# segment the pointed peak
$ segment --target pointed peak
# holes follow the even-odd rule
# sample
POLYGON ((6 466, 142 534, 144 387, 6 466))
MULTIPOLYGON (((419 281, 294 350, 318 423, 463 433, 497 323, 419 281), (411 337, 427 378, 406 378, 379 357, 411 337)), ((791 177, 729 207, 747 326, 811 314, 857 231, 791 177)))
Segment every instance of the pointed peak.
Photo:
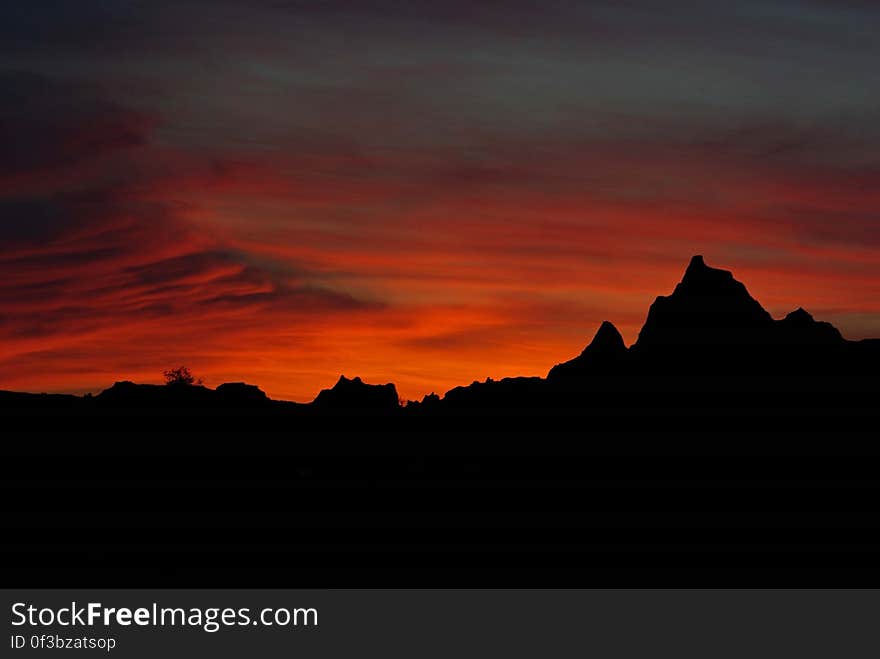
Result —
POLYGON ((568 377, 592 374, 598 375, 618 371, 624 364, 628 351, 622 336, 616 327, 610 321, 603 321, 589 344, 578 356, 571 360, 554 366, 548 374, 548 378, 568 377))
POLYGON ((703 255, 694 255, 691 259, 687 269, 689 270, 694 269, 707 268, 704 259, 703 255))
POLYGON ((786 316, 785 319, 790 322, 806 323, 810 323, 814 322, 814 318, 811 314, 801 307, 799 307, 794 311, 793 311, 786 316))
POLYGON ((786 333, 788 340, 797 343, 836 343, 844 340, 838 329, 828 322, 822 321, 816 321, 812 315, 801 307, 785 316, 782 320, 778 321, 777 327, 786 333))
POLYGON ((589 346, 597 345, 602 346, 614 345, 615 347, 619 344, 625 347, 623 338, 619 331, 611 322, 606 320, 602 322, 589 346))
POLYGON ((711 267, 706 264, 703 255, 695 255, 691 259, 682 279, 681 283, 686 285, 697 283, 721 283, 733 279, 732 272, 725 270, 711 267))
POLYGON ((627 349, 622 336, 615 326, 610 321, 603 321, 592 340, 582 352, 580 357, 593 358, 599 355, 609 356, 610 355, 616 355, 626 351, 627 349))
POLYGON ((708 274, 719 273, 724 271, 709 267, 705 262, 703 255, 694 255, 691 259, 685 271, 683 280, 698 278, 703 278, 708 274))

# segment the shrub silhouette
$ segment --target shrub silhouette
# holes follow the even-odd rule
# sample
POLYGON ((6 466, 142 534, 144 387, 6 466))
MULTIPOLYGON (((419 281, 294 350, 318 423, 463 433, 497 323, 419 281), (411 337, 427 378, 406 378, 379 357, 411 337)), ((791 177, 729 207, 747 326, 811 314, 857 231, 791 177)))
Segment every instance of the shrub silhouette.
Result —
POLYGON ((179 366, 179 367, 163 371, 163 375, 166 381, 166 385, 185 385, 187 386, 196 384, 201 385, 202 383, 202 379, 197 380, 190 370, 190 369, 184 366, 179 366))

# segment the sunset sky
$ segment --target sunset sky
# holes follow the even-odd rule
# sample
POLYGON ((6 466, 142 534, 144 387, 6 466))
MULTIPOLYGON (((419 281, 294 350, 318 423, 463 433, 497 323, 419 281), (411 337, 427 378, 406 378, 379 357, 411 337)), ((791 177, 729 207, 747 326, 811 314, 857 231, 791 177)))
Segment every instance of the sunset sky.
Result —
POLYGON ((848 339, 880 335, 880 5, 872 0, 603 1, 501 1, 213 0, 9 0, 0 10, 0 390, 96 392, 121 379, 159 383, 163 369, 185 363, 210 386, 240 380, 258 384, 273 397, 307 401, 342 375, 395 384, 405 399, 491 377, 539 375, 581 351, 603 319, 611 320, 632 343, 655 295, 670 293, 693 253, 733 272, 776 318, 799 306, 837 325, 848 339))

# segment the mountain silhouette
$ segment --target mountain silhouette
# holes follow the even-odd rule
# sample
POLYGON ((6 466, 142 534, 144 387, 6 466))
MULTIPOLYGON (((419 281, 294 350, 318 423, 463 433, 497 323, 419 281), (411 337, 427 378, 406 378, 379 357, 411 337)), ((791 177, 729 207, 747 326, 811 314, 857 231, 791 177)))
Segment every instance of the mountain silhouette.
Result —
MULTIPOLYGON (((816 320, 801 307, 776 321, 729 271, 708 266, 701 255, 695 255, 671 294, 655 298, 636 342, 628 348, 614 324, 605 320, 580 354, 551 368, 546 378, 520 377, 484 381, 453 388, 440 398, 433 394, 406 406, 407 415, 436 414, 455 409, 520 412, 531 409, 561 408, 590 410, 638 406, 712 406, 733 407, 744 404, 783 405, 796 390, 798 399, 821 407, 858 404, 877 392, 875 373, 880 365, 880 340, 847 341, 831 323, 816 320), (774 398, 757 399, 756 392, 773 392, 774 398)), ((331 415, 342 410, 395 412, 401 409, 395 384, 374 385, 342 376, 332 388, 322 390, 309 405, 270 400, 256 385, 229 382, 213 389, 198 385, 152 385, 118 382, 95 397, 53 396, 0 392, 0 405, 8 408, 73 407, 96 410, 109 408, 216 409, 276 409, 292 412, 331 415)))
POLYGON ((577 357, 553 367, 544 381, 516 378, 456 388, 440 401, 439 407, 474 409, 546 409, 591 410, 631 408, 715 408, 736 409, 745 406, 773 407, 809 403, 814 410, 865 405, 877 391, 877 381, 867 375, 880 365, 880 352, 876 341, 847 342, 830 323, 817 321, 801 307, 780 320, 775 320, 729 271, 710 267, 700 255, 694 256, 672 294, 655 299, 635 344, 628 348, 612 323, 604 321, 589 345, 577 357))
POLYGON ((692 258, 681 281, 670 296, 658 296, 649 309, 648 316, 635 345, 638 350, 674 349, 682 346, 721 345, 738 345, 766 342, 768 329, 772 326, 773 320, 770 315, 748 292, 745 286, 734 278, 731 272, 706 266, 702 256, 697 255, 692 258))
POLYGON ((490 378, 400 406, 396 387, 344 376, 304 405, 273 400, 253 384, 234 382, 211 388, 185 382, 155 386, 122 381, 95 396, 0 393, 4 419, 5 513, 12 540, 0 547, 0 569, 7 585, 197 587, 508 586, 880 586, 880 524, 877 520, 879 451, 871 430, 880 418, 880 340, 847 341, 837 329, 800 308, 775 320, 729 272, 711 267, 697 255, 671 293, 654 301, 636 342, 629 347, 611 322, 603 322, 585 348, 541 377, 490 378))

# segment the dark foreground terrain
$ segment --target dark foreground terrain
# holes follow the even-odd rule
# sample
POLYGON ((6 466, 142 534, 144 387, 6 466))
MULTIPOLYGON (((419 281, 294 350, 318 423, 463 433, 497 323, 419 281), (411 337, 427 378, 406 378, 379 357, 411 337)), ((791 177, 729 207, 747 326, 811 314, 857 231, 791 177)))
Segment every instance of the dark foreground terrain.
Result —
POLYGON ((151 386, 121 383, 91 398, 0 393, 4 421, 2 585, 10 586, 293 586, 880 585, 880 447, 877 442, 878 343, 846 341, 833 327, 800 310, 774 321, 733 277, 694 258, 674 294, 656 300, 637 343, 627 349, 613 325, 605 323, 581 356, 553 368, 547 377, 480 382, 400 408, 393 385, 375 387, 344 378, 307 406, 270 400, 254 387, 234 383, 213 389, 186 385, 151 386))

